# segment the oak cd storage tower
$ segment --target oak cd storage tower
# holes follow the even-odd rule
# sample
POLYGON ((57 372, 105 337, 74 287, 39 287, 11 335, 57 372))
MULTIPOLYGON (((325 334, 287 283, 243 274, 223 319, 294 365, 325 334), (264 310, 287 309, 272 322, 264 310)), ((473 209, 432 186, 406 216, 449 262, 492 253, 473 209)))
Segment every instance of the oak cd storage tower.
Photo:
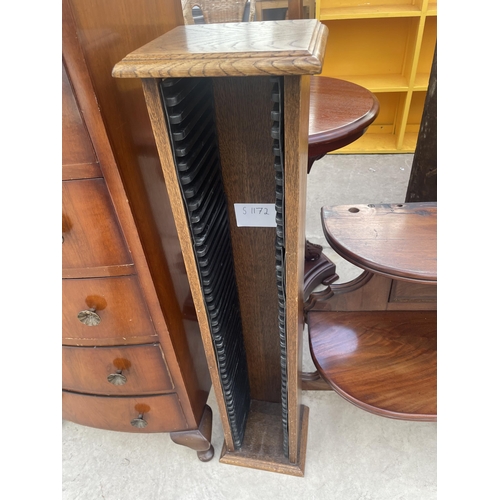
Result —
POLYGON ((221 462, 302 476, 304 472, 309 408, 301 404, 299 380, 303 321, 302 300, 309 99, 309 75, 320 73, 328 29, 316 20, 287 21, 181 26, 129 54, 114 67, 113 76, 119 78, 141 78, 198 317, 211 376, 221 415, 225 440, 221 462), (253 219, 244 227, 236 217, 235 204, 242 204, 250 210, 265 207, 271 215, 272 224, 257 222, 253 219))
POLYGON ((330 34, 327 45, 322 75, 350 81, 368 89, 376 95, 380 103, 380 113, 363 137, 341 150, 342 153, 403 153, 414 152, 421 120, 437 38, 437 3, 433 0, 374 0, 367 2, 356 0, 316 0, 316 18, 328 27, 330 34))

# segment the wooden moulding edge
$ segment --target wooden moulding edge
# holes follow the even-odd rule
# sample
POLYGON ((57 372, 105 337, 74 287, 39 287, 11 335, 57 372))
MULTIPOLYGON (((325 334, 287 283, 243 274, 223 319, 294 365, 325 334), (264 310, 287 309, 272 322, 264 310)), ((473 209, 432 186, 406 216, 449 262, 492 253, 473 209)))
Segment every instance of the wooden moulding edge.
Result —
POLYGON ((322 70, 322 61, 313 53, 312 55, 298 57, 256 58, 243 59, 239 58, 229 58, 224 60, 214 59, 179 61, 157 61, 145 62, 124 60, 116 65, 113 69, 112 76, 116 78, 180 78, 193 77, 264 76, 286 76, 319 74, 322 70))

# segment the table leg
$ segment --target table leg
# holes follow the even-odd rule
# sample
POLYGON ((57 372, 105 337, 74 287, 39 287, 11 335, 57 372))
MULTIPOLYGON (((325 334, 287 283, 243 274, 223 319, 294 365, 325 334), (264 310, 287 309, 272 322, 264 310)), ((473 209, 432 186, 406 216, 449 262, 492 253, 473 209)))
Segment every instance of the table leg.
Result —
MULTIPOLYGON (((322 284, 326 286, 335 282, 339 277, 336 272, 336 267, 334 263, 319 250, 319 255, 316 259, 312 260, 305 259, 304 268, 304 299, 305 301, 315 288, 322 284)), ((306 242, 306 253, 308 246, 314 245, 307 241, 306 242)), ((314 246, 322 248, 319 244, 314 246)))

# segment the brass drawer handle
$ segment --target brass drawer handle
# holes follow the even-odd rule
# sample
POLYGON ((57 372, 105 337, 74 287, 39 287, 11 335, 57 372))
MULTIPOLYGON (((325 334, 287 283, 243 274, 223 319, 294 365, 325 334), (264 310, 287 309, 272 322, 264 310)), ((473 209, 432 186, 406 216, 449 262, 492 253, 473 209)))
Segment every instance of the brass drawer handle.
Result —
POLYGON ((101 319, 99 315, 95 312, 95 308, 91 308, 88 310, 84 310, 79 312, 77 316, 78 320, 83 324, 87 326, 98 326, 101 321, 101 319))
POLYGON ((143 415, 141 412, 138 417, 134 419, 130 422, 133 427, 140 428, 144 428, 148 425, 147 421, 143 419, 143 415))
POLYGON ((120 386, 125 384, 127 382, 127 378, 122 374, 122 370, 117 370, 116 372, 108 375, 107 378, 108 382, 116 386, 120 386))

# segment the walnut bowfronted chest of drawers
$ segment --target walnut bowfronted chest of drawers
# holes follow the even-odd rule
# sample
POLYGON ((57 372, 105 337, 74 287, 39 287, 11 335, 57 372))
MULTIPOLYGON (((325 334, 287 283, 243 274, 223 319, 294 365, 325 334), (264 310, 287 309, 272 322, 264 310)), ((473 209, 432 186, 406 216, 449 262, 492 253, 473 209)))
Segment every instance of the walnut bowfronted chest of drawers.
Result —
MULTIPOLYGON (((63 54, 62 77, 63 92, 62 273, 63 318, 62 323, 62 346, 63 418, 80 424, 111 430, 135 432, 170 432, 173 441, 194 448, 201 460, 209 460, 213 454, 211 443, 211 409, 205 404, 211 384, 184 268, 180 257, 157 255, 161 246, 151 249, 157 229, 154 225, 154 204, 149 203, 140 211, 131 205, 125 187, 126 172, 121 171, 108 137, 82 47, 78 41, 72 5, 63 1, 63 54)), ((164 217, 164 224, 173 224, 164 217)), ((143 187, 136 181, 139 192, 143 187)))

